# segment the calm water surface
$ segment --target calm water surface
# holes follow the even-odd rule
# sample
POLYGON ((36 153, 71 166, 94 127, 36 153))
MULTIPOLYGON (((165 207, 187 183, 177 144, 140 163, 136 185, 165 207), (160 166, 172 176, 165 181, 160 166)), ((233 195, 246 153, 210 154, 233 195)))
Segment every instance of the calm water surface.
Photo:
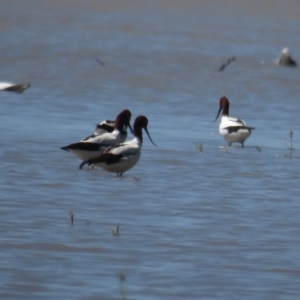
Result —
POLYGON ((0 299, 264 299, 300 299, 300 283, 299 120, 300 70, 275 66, 274 62, 283 47, 290 47, 294 57, 300 64, 300 9, 298 1, 234 1, 116 1, 11 1, 1 1, 0 19, 1 45, 0 80, 33 84, 23 95, 2 92, 0 96, 1 118, 0 126, 2 171, 0 175, 1 202, 0 219, 0 299), (121 178, 101 170, 78 170, 79 161, 69 153, 61 151, 60 147, 79 140, 93 132, 95 124, 107 118, 112 119, 124 108, 130 109, 135 117, 141 114, 148 116, 150 133, 158 148, 154 147, 145 136, 141 161, 121 178), (230 112, 233 116, 240 117, 256 128, 243 149, 239 146, 229 148, 218 132, 218 122, 213 123, 219 107, 217 102, 224 94, 231 100, 230 112), (222 72, 216 72, 221 64, 233 55, 237 59, 222 72), (289 158, 290 128, 294 131, 293 144, 296 151, 289 158), (120 237, 112 236, 111 228, 120 225, 120 237), (69 210, 75 214, 73 227, 70 221, 69 210), (96 57, 105 64, 96 63, 96 57), (204 152, 199 152, 200 143, 204 152))

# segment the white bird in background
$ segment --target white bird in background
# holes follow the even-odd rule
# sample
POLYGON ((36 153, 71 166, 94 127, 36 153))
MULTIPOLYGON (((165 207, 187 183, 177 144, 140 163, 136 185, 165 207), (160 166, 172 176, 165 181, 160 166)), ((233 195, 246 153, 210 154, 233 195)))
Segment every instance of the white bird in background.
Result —
POLYGON ((21 84, 17 84, 6 82, 0 82, 0 91, 6 91, 18 93, 23 93, 24 91, 25 90, 30 87, 30 84, 25 85, 21 84))
POLYGON ((148 119, 144 116, 140 116, 135 119, 134 126, 134 136, 133 140, 110 147, 104 151, 104 153, 94 158, 81 163, 80 168, 81 170, 85 164, 94 165, 100 167, 109 172, 117 173, 117 176, 122 176, 122 174, 132 168, 138 162, 140 158, 143 141, 142 129, 145 130, 151 142, 156 146, 152 140, 148 131, 147 127, 148 123, 148 119))
POLYGON ((131 112, 128 110, 123 110, 117 117, 115 122, 115 126, 113 132, 109 133, 105 133, 101 135, 98 135, 87 138, 83 141, 65 146, 60 149, 71 152, 77 157, 82 160, 85 161, 95 157, 102 153, 106 149, 111 146, 113 146, 120 143, 121 132, 125 126, 129 126, 132 132, 132 129, 130 123, 131 116, 131 112))
POLYGON ((220 108, 218 112, 217 116, 214 122, 218 119, 220 113, 222 110, 222 115, 221 122, 219 128, 220 135, 228 142, 228 143, 230 147, 232 143, 237 142, 242 144, 242 147, 244 147, 244 142, 250 135, 252 130, 256 128, 246 126, 246 124, 243 120, 231 117, 229 117, 229 101, 226 97, 222 97, 221 99, 220 97, 220 108))
POLYGON ((281 54, 280 59, 279 57, 278 63, 279 65, 283 65, 292 67, 296 67, 297 65, 296 61, 292 58, 289 48, 283 48, 281 54))

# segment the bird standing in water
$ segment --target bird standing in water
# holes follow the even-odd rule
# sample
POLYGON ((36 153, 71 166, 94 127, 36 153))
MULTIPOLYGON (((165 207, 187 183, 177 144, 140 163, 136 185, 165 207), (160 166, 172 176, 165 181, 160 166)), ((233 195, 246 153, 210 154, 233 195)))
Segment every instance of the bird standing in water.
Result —
POLYGON ((232 143, 237 142, 242 144, 242 147, 244 147, 244 142, 250 135, 252 130, 256 128, 250 127, 246 125, 246 124, 243 120, 235 118, 229 116, 229 101, 226 97, 222 97, 221 99, 220 97, 220 108, 218 112, 217 116, 214 122, 218 119, 220 113, 222 110, 221 124, 220 122, 219 131, 221 136, 228 142, 228 143, 230 147, 232 143))
POLYGON ((117 173, 117 176, 122 176, 122 174, 132 168, 138 162, 140 158, 143 139, 142 129, 144 129, 148 136, 151 142, 156 146, 152 140, 148 131, 147 127, 148 123, 148 119, 144 116, 140 116, 135 119, 133 128, 134 134, 134 138, 130 141, 123 143, 110 147, 104 151, 104 153, 94 158, 81 163, 80 168, 81 170, 84 165, 94 165, 100 167, 108 172, 112 172, 117 173))

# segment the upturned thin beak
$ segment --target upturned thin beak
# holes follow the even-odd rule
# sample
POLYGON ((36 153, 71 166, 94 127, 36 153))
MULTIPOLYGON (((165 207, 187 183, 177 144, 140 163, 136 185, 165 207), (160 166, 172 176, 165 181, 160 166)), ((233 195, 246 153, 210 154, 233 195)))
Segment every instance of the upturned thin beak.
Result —
POLYGON ((157 146, 152 140, 148 131, 146 127, 144 127, 145 130, 149 138, 153 145, 157 147, 157 146))
POLYGON ((219 115, 222 110, 222 107, 220 107, 220 108, 217 115, 216 120, 215 118, 214 122, 218 119, 219 115))

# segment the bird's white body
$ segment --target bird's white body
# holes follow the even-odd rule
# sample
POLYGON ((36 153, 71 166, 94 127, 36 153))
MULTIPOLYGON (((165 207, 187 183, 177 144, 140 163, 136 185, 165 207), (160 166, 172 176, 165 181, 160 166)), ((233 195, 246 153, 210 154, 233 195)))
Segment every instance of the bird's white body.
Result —
POLYGON ((100 143, 109 144, 110 147, 111 146, 115 145, 116 143, 120 143, 120 139, 121 133, 118 129, 113 130, 113 132, 109 133, 108 132, 98 135, 93 135, 88 137, 81 141, 84 142, 95 143, 102 144, 100 143))
POLYGON ((250 136, 251 132, 254 128, 252 127, 248 127, 244 121, 240 119, 234 118, 229 116, 229 100, 225 97, 221 97, 219 103, 220 101, 220 108, 219 110, 215 121, 216 121, 221 111, 222 111, 222 115, 219 130, 220 135, 228 142, 229 146, 233 143, 237 142, 242 144, 242 148, 244 145, 244 141, 250 136))
POLYGON ((242 143, 249 137, 251 133, 251 129, 246 128, 246 124, 243 120, 231 117, 226 116, 222 116, 221 121, 219 128, 219 133, 228 143, 230 147, 232 143, 237 142, 242 143))
POLYGON ((95 136, 93 136, 78 143, 77 144, 77 149, 71 149, 73 148, 68 149, 68 151, 73 153, 76 157, 83 161, 85 161, 95 157, 103 153, 107 148, 115 145, 120 143, 120 140, 121 134, 119 130, 115 130, 111 133, 106 133, 101 135, 95 136), (86 143, 86 146, 81 144, 86 143))
POLYGON ((15 85, 15 84, 7 82, 0 82, 0 90, 4 90, 11 87, 15 85))
POLYGON ((134 138, 130 141, 113 146, 107 149, 100 155, 94 158, 83 162, 80 166, 81 170, 85 164, 98 166, 107 171, 117 173, 117 176, 122 176, 122 174, 130 169, 137 164, 140 158, 142 145, 143 144, 142 129, 145 130, 151 142, 155 145, 152 140, 148 131, 147 127, 148 123, 148 119, 144 116, 140 116, 135 119, 134 128, 134 138))
POLYGON ((287 66, 296 67, 297 65, 296 61, 292 58, 289 48, 283 48, 279 60, 278 58, 278 63, 279 65, 283 65, 287 66))
POLYGON ((100 135, 108 132, 112 132, 114 129, 115 125, 115 121, 107 120, 105 120, 96 125, 95 133, 93 134, 98 135, 100 135))
POLYGON ((9 82, 0 82, 0 91, 8 91, 18 93, 23 93, 24 90, 30 87, 30 84, 24 85, 11 83, 9 82))
POLYGON ((106 162, 95 163, 95 165, 109 172, 119 173, 123 173, 127 171, 137 164, 140 158, 141 154, 142 143, 138 137, 134 137, 134 139, 128 142, 117 145, 107 149, 103 154, 108 154, 108 153, 116 155, 122 155, 118 162, 112 163, 106 162))
POLYGON ((132 131, 130 123, 131 113, 129 110, 123 110, 117 117, 114 123, 114 128, 112 132, 108 133, 108 132, 98 135, 93 135, 86 138, 80 141, 61 148, 63 150, 71 152, 77 157, 83 161, 87 161, 98 156, 103 153, 106 148, 119 144, 121 141, 121 133, 123 128, 129 126, 132 131))
MULTIPOLYGON (((81 140, 81 142, 86 142, 104 134, 108 133, 112 133, 114 130, 115 125, 115 121, 106 120, 96 125, 96 128, 94 134, 87 137, 81 140)), ((122 130, 121 131, 120 139, 120 143, 124 143, 127 138, 127 127, 124 125, 122 130)))

